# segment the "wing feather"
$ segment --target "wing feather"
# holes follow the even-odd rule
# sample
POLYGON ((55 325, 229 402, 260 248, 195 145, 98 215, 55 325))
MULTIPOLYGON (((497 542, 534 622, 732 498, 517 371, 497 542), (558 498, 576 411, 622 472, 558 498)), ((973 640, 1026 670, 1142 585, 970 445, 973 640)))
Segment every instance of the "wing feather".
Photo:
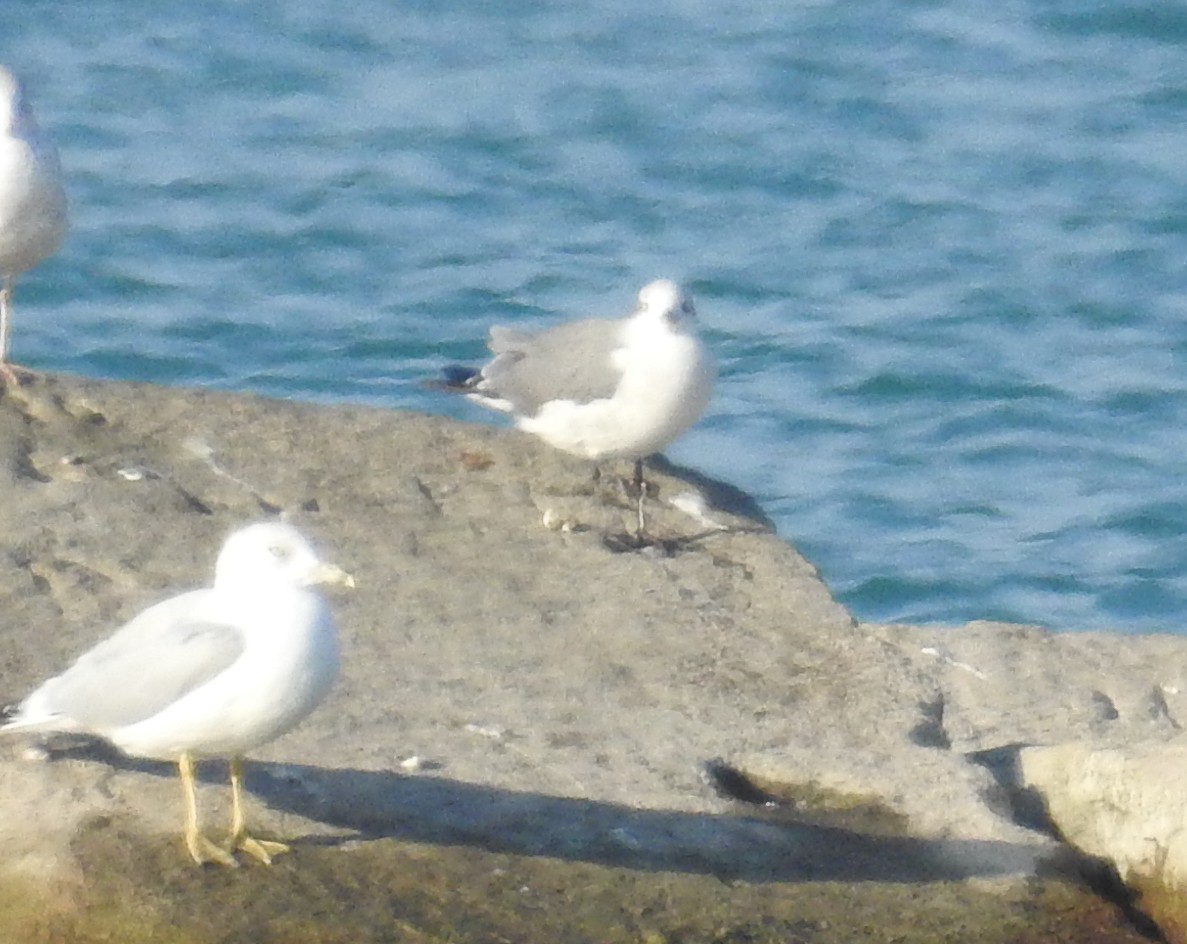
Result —
POLYGON ((549 400, 570 400, 581 403, 612 397, 621 379, 621 370, 614 365, 613 354, 620 346, 621 320, 587 319, 560 325, 535 334, 500 326, 491 327, 489 347, 496 356, 484 367, 478 390, 508 401, 520 415, 534 415, 549 400))
POLYGON ((201 598, 207 591, 198 591, 165 601, 145 611, 80 657, 68 670, 44 683, 21 704, 19 711, 7 727, 102 733, 147 719, 227 669, 244 651, 243 633, 235 626, 201 617, 201 598))

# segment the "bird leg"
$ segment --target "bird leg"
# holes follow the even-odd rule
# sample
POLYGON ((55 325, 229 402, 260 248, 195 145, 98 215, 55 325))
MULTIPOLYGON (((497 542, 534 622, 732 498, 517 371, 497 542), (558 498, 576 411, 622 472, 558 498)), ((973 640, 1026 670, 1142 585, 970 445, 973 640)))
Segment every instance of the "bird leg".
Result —
POLYGON ((212 842, 200 833, 194 771, 194 760, 188 752, 183 752, 178 759, 178 766, 182 785, 186 811, 185 841, 192 858, 200 865, 210 861, 229 867, 237 867, 238 863, 232 855, 212 842))
POLYGON ((7 360, 9 341, 9 312, 11 301, 13 279, 6 276, 0 285, 0 379, 6 387, 20 387, 20 381, 18 376, 9 365, 7 360))
MULTIPOLYGON (((637 550, 647 546, 650 542, 646 533, 646 521, 644 507, 648 491, 648 485, 644 476, 644 461, 639 458, 634 461, 633 474, 631 478, 615 477, 618 487, 634 505, 636 513, 636 527, 633 534, 625 534, 613 539, 606 538, 616 550, 637 550)), ((603 477, 600 465, 594 465, 594 482, 599 483, 603 477)))
POLYGON ((242 799, 243 762, 241 757, 232 757, 229 762, 233 809, 231 830, 227 846, 229 851, 242 850, 265 864, 271 864, 274 856, 290 851, 290 847, 283 843, 257 839, 247 834, 242 799))
POLYGON ((644 466, 642 458, 635 459, 633 485, 637 490, 637 527, 635 537, 638 544, 642 546, 645 535, 645 527, 644 504, 647 493, 647 485, 644 478, 644 466))
POLYGON ((0 286, 0 365, 6 365, 7 361, 9 338, 9 309, 11 301, 13 278, 9 276, 4 278, 0 286))
POLYGON ((12 388, 18 388, 30 378, 37 376, 36 372, 10 364, 7 359, 8 355, 11 305, 13 278, 9 276, 0 280, 0 386, 12 388))

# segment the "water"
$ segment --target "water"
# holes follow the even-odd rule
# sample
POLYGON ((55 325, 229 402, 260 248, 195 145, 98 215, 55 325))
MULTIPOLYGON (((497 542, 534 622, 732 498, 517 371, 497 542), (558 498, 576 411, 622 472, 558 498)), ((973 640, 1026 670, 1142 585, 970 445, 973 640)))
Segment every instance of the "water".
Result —
POLYGON ((25 0, 0 37, 0 58, 24 74, 61 149, 73 202, 73 232, 62 252, 18 284, 13 356, 29 366, 96 376, 237 389, 324 402, 359 402, 494 421, 474 408, 417 386, 446 362, 479 358, 488 322, 546 323, 577 314, 624 314, 641 284, 664 274, 689 281, 723 372, 710 412, 668 455, 752 491, 853 612, 867 619, 946 623, 997 617, 1066 629, 1183 630, 1187 599, 1187 302, 1187 10, 1156 2, 761 2, 757 0, 560 3, 194 0, 184 5, 135 0, 97 0, 85 5, 25 0))

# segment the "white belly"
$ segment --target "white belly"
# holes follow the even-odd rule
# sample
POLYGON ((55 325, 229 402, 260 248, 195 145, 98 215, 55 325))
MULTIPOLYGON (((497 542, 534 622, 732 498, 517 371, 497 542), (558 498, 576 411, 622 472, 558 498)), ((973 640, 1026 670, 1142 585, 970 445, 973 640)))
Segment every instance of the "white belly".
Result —
POLYGON ((535 416, 519 418, 516 425, 564 452, 596 460, 619 457, 639 458, 660 451, 701 416, 711 395, 715 372, 712 360, 695 336, 666 334, 659 342, 623 362, 623 378, 612 397, 580 404, 570 400, 550 401, 535 416))

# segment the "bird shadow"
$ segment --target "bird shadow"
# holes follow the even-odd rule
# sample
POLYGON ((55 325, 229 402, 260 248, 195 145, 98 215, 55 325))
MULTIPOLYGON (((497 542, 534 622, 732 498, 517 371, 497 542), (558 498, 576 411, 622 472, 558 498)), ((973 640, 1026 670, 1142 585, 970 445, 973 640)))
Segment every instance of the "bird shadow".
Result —
POLYGON ((689 484, 701 493, 711 508, 748 520, 759 530, 775 532, 776 525, 766 514, 757 500, 746 492, 728 483, 710 477, 690 467, 674 463, 660 453, 646 458, 646 467, 662 474, 674 477, 689 484))
MULTIPOLYGON (((252 761, 247 768, 246 788, 271 808, 346 831, 340 836, 313 835, 294 841, 294 847, 338 844, 347 839, 396 839, 413 843, 471 847, 487 851, 654 871, 707 874, 723 879, 753 882, 851 882, 918 883, 1034 873, 1038 846, 990 840, 935 839, 870 834, 854 829, 798 821, 792 813, 739 805, 738 813, 708 813, 642 808, 624 804, 463 782, 432 772, 407 773, 252 761)), ((161 777, 176 776, 173 764, 128 758, 105 746, 85 747, 85 756, 120 769, 161 777)), ((225 763, 211 763, 200 766, 198 776, 202 782, 225 783, 225 763)))
MULTIPOLYGON (((650 551, 669 557, 698 548, 706 541, 724 534, 751 533, 774 533, 777 527, 752 496, 730 484, 709 477, 692 468, 675 464, 660 453, 647 458, 644 470, 672 477, 696 490, 705 501, 708 510, 724 513, 743 522, 712 524, 696 532, 667 533, 612 531, 602 533, 602 544, 613 553, 630 553, 650 551)), ((629 506, 633 508, 638 499, 637 484, 626 478, 618 480, 627 494, 629 506)), ((644 480, 643 486, 650 497, 655 498, 660 490, 656 482, 644 480)))

